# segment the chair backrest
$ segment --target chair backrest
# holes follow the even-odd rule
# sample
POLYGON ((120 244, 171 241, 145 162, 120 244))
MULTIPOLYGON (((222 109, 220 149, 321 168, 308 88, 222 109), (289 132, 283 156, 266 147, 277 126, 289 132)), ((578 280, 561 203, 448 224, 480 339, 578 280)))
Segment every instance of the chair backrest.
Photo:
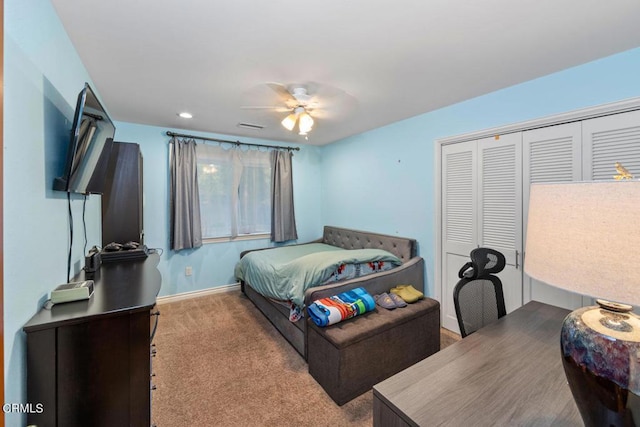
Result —
POLYGON ((484 326, 506 315, 506 311, 501 280, 494 274, 503 270, 505 266, 505 256, 498 251, 488 248, 477 248, 470 252, 471 262, 466 263, 457 274, 461 280, 454 287, 454 304, 460 332, 463 338, 484 326))

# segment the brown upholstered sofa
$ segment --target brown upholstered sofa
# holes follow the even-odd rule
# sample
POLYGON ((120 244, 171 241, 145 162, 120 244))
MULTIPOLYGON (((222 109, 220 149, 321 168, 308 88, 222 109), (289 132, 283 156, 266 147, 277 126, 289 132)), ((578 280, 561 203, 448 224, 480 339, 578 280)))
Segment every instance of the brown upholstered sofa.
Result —
POLYGON ((327 327, 319 327, 309 319, 307 332, 308 350, 307 359, 309 372, 338 405, 342 405, 370 389, 376 384, 403 370, 440 350, 440 303, 428 297, 391 311, 377 306, 375 310, 327 327))
MULTIPOLYGON (((305 306, 318 299, 334 295, 358 287, 363 287, 372 295, 380 294, 399 284, 410 284, 424 293, 424 260, 417 255, 417 241, 413 239, 362 231, 329 226, 325 226, 322 238, 309 243, 323 243, 347 249, 378 248, 392 253, 403 261, 402 265, 393 269, 357 278, 333 283, 308 289, 305 294, 305 306)), ((290 322, 289 317, 289 310, 286 306, 277 303, 261 295, 252 288, 250 283, 241 283, 242 290, 246 295, 303 357, 307 358, 307 323, 304 318, 296 322, 290 322)), ((251 251, 246 251, 240 254, 242 256, 251 251)), ((258 250, 267 250, 272 248, 266 248, 258 250)))

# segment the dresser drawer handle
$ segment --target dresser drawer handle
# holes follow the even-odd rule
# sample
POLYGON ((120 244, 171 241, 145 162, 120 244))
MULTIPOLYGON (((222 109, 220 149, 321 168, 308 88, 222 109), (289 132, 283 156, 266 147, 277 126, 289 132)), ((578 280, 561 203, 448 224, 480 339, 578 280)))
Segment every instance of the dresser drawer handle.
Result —
POLYGON ((155 320, 154 324, 153 329, 150 335, 150 341, 153 341, 155 334, 157 330, 158 325, 158 321, 160 313, 161 312, 157 311, 153 313, 151 313, 151 316, 155 316, 155 320))

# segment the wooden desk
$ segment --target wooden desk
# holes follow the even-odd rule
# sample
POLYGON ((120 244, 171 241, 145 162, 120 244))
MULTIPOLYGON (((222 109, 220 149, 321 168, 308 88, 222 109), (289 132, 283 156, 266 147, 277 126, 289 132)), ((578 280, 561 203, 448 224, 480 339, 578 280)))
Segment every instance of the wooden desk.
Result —
POLYGON ((530 302, 507 316, 386 380, 374 386, 374 427, 409 426, 438 426, 442 425, 461 426, 583 426, 582 421, 566 380, 561 360, 559 337, 562 321, 569 311, 537 302, 530 302))

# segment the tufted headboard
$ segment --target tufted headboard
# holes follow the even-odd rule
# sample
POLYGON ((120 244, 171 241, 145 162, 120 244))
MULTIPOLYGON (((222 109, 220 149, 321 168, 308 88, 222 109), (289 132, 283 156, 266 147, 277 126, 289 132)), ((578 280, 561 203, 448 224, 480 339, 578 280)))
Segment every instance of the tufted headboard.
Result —
POLYGON ((369 248, 382 249, 397 255, 404 263, 417 255, 417 241, 413 239, 375 233, 335 227, 331 226, 325 226, 323 234, 322 243, 324 243, 346 249, 362 249, 369 248))

